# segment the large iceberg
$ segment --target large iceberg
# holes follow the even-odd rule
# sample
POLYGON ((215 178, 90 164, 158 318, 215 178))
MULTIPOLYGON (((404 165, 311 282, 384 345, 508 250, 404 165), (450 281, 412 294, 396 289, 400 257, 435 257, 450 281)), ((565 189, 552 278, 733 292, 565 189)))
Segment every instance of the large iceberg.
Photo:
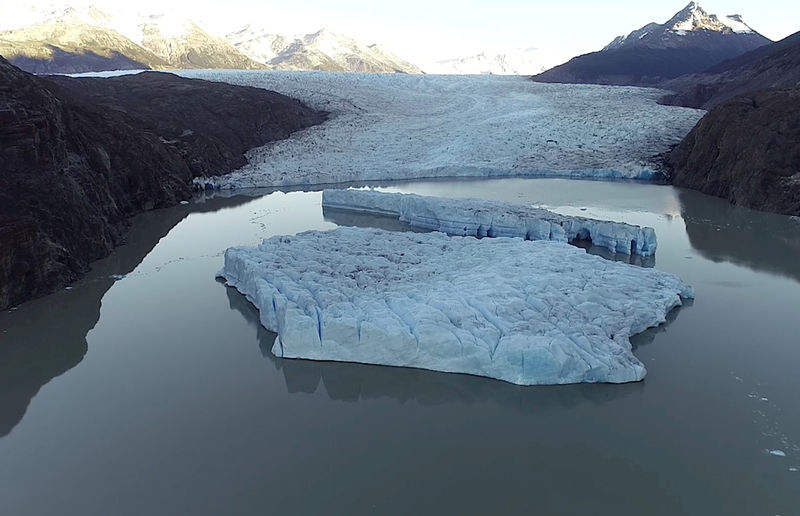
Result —
POLYGON ((544 209, 506 202, 477 199, 459 199, 349 189, 347 190, 323 190, 322 207, 396 217, 401 221, 416 227, 444 232, 450 235, 484 237, 518 237, 530 240, 552 240, 564 242, 572 242, 578 240, 591 240, 593 244, 617 253, 650 256, 654 254, 657 246, 656 235, 654 229, 624 223, 561 215, 544 209))
POLYGON ((229 175, 196 179, 203 186, 230 189, 441 177, 551 176, 573 177, 651 179, 659 168, 654 157, 680 142, 703 115, 701 110, 659 105, 655 100, 663 94, 662 90, 613 86, 550 84, 536 83, 525 77, 493 76, 444 76, 393 74, 362 74, 319 72, 186 70, 181 75, 269 89, 301 100, 312 107, 331 113, 328 121, 248 153, 248 165, 229 175))
POLYGON ((329 232, 315 231, 266 239, 259 246, 228 248, 220 275, 258 307, 262 325, 278 334, 271 351, 278 357, 357 362, 411 367, 479 375, 523 385, 639 381, 645 376, 645 367, 632 353, 629 336, 664 322, 668 312, 693 294, 693 290, 674 275, 603 259, 561 242, 498 238, 451 237, 441 233, 390 232, 376 229, 340 228, 329 232))

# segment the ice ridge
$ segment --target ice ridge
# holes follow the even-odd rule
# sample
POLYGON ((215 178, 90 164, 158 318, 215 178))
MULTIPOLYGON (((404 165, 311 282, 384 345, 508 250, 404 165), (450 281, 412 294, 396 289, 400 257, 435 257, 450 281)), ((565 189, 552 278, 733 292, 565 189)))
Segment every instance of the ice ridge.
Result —
POLYGON ((612 252, 631 255, 650 256, 656 252, 657 241, 654 229, 625 223, 562 215, 544 209, 506 202, 477 199, 459 199, 349 189, 347 190, 323 190, 322 205, 326 208, 392 216, 413 226, 459 236, 492 237, 517 237, 529 240, 551 240, 563 242, 572 242, 578 240, 591 240, 593 245, 603 247, 612 252))

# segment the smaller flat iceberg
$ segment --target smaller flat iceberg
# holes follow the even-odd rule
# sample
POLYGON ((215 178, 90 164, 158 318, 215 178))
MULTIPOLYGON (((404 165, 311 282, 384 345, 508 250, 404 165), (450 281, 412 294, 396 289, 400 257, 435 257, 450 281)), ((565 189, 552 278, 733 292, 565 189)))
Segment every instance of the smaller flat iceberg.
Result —
POLYGON ((264 240, 259 246, 228 248, 220 275, 258 307, 262 325, 278 334, 271 351, 278 357, 355 362, 410 367, 485 376, 521 385, 640 381, 646 374, 644 365, 633 355, 629 337, 664 322, 669 311, 693 295, 693 290, 674 275, 603 259, 561 242, 498 238, 451 237, 441 233, 414 233, 343 227, 330 231, 312 231, 292 236, 277 236, 264 240))
POLYGON ((457 236, 494 237, 517 237, 529 240, 551 240, 563 242, 572 242, 578 240, 591 240, 592 244, 605 248, 612 252, 629 255, 650 256, 656 252, 657 241, 654 229, 625 223, 562 215, 544 209, 506 202, 477 199, 457 199, 382 192, 371 190, 323 190, 322 207, 326 208, 396 217, 412 226, 446 233, 457 236))

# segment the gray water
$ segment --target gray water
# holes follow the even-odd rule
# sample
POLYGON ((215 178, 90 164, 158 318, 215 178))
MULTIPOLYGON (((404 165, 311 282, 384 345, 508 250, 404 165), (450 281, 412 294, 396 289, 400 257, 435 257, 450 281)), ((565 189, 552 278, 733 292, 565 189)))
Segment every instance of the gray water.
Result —
POLYGON ((472 196, 544 205, 561 213, 610 218, 655 227, 660 242, 654 263, 643 264, 676 273, 696 288, 696 302, 672 312, 667 324, 634 338, 636 355, 648 366, 648 377, 640 384, 520 387, 484 378, 368 365, 280 360, 268 353, 275 335, 259 327, 256 310, 240 294, 214 279, 226 246, 254 244, 266 236, 335 227, 336 222, 375 225, 392 224, 385 219, 322 214, 319 191, 219 198, 145 214, 137 219, 128 242, 71 288, 0 314, 0 515, 163 514, 434 514, 797 515, 800 510, 800 451, 800 223, 788 218, 730 207, 723 201, 666 186, 543 179, 496 180, 415 182, 387 186, 388 190, 452 196, 472 196))

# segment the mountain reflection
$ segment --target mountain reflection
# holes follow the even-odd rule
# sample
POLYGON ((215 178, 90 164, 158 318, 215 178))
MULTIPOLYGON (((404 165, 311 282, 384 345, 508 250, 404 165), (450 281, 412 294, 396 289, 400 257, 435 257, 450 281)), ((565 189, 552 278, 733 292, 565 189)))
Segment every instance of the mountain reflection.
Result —
MULTIPOLYGON (((288 393, 314 393, 322 390, 332 400, 351 402, 387 397, 402 402, 412 401, 425 405, 435 405, 455 403, 470 404, 489 402, 515 409, 533 413, 556 409, 571 408, 585 403, 602 404, 635 394, 641 394, 645 387, 644 382, 620 385, 600 384, 583 384, 559 386, 519 386, 498 380, 463 374, 444 373, 419 369, 340 362, 325 362, 308 360, 276 358, 270 351, 276 335, 263 327, 259 322, 257 309, 233 287, 225 287, 231 309, 240 313, 250 325, 256 329, 261 353, 275 368, 283 373, 288 393)), ((642 335, 638 345, 643 345, 655 338, 655 333, 642 335)), ((677 311, 673 311, 670 321, 677 316, 677 311)))
POLYGON ((171 229, 192 212, 207 212, 238 205, 253 200, 248 197, 214 199, 202 204, 181 206, 144 213, 136 218, 125 245, 118 248, 108 257, 92 264, 92 270, 69 291, 61 291, 22 305, 18 311, 0 313, 0 438, 8 435, 24 416, 30 402, 40 389, 54 378, 68 371, 80 363, 87 352, 87 335, 99 320, 101 304, 104 295, 116 280, 110 276, 129 274, 171 229))
POLYGON ((681 205, 681 214, 685 222, 687 235, 692 246, 702 256, 716 262, 729 262, 754 270, 782 275, 800 281, 800 227, 800 221, 791 217, 750 210, 730 205, 727 201, 711 197, 689 190, 679 189, 678 194, 681 205))

